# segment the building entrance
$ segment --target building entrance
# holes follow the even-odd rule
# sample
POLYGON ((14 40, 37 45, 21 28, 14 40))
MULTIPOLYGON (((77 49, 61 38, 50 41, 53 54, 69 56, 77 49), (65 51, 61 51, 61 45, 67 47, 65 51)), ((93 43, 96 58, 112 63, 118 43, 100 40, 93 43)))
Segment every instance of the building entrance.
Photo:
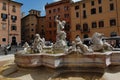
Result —
POLYGON ((12 41, 11 45, 17 45, 16 38, 15 36, 12 37, 12 41))

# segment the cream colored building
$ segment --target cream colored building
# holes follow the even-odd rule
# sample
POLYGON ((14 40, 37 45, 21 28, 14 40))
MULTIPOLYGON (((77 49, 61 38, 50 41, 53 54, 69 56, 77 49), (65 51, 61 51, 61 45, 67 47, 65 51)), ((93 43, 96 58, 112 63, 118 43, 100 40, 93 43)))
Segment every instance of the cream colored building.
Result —
POLYGON ((98 32, 106 34, 104 35, 109 37, 111 36, 120 35, 120 7, 119 3, 120 5, 120 0, 84 0, 74 3, 71 4, 71 32, 70 30, 71 34, 71 40, 74 40, 76 36, 77 35, 78 35, 82 38, 92 37, 90 36, 92 36, 94 32, 98 32))
POLYGON ((17 44, 21 43, 21 9, 22 3, 14 2, 16 1, 4 0, 0 0, 0 7, 1 5, 0 10, 1 17, 0 20, 0 27, 1 25, 0 30, 0 45, 3 46, 1 45, 13 44, 17 44))

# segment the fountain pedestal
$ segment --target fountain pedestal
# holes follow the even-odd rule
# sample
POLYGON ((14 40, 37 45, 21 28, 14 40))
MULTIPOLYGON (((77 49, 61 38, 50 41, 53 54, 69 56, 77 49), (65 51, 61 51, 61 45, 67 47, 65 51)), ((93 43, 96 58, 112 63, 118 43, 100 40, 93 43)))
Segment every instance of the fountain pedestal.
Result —
POLYGON ((88 54, 82 55, 75 52, 72 52, 68 54, 62 54, 64 53, 56 54, 48 54, 44 53, 36 54, 22 54, 19 52, 15 54, 15 63, 20 66, 23 67, 31 67, 46 66, 52 68, 67 67, 95 67, 104 68, 110 65, 111 63, 111 56, 112 52, 101 53, 95 52, 92 54, 88 54))
POLYGON ((112 51, 113 54, 111 56, 111 61, 112 65, 120 65, 120 51, 112 51))

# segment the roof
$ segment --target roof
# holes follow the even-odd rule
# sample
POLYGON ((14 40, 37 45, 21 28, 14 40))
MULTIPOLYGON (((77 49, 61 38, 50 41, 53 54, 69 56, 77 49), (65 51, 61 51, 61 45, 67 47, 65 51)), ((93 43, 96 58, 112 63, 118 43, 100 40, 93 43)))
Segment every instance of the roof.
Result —
POLYGON ((22 3, 11 0, 7 0, 17 4, 24 5, 22 3))
POLYGON ((45 8, 47 8, 51 7, 65 3, 68 3, 69 2, 70 4, 71 0, 62 0, 55 2, 51 3, 47 3, 45 6, 45 8))
POLYGON ((35 11, 42 12, 40 10, 32 9, 30 11, 29 9, 29 13, 31 11, 35 11))

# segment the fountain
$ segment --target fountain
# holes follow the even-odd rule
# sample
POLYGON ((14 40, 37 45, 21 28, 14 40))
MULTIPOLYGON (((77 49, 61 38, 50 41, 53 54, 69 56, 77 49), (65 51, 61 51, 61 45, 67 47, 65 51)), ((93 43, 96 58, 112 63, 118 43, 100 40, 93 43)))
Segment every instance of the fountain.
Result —
MULTIPOLYGON (((34 41, 31 47, 26 41, 25 43, 23 47, 24 47, 24 50, 18 51, 14 56, 15 59, 14 60, 15 64, 13 65, 6 66, 2 68, 0 66, 0 73, 7 78, 13 76, 13 78, 22 76, 23 78, 25 77, 23 80, 29 79, 30 80, 52 80, 56 79, 62 80, 58 78, 62 76, 66 76, 73 77, 77 75, 78 78, 84 80, 89 80, 87 79, 96 80, 101 78, 105 79, 104 78, 109 76, 109 74, 105 74, 104 76, 104 72, 108 69, 111 71, 109 68, 110 65, 120 65, 120 51, 114 48, 104 40, 102 40, 103 34, 97 32, 93 34, 92 39, 92 45, 88 47, 87 45, 83 44, 83 43, 79 36, 76 36, 75 40, 73 41, 72 42, 72 46, 68 47, 66 43, 66 34, 64 30, 65 21, 60 21, 58 17, 57 15, 55 20, 57 23, 57 32, 56 41, 54 45, 48 46, 45 45, 45 41, 44 37, 43 40, 38 33, 37 35, 36 33, 34 41), (24 76, 27 76, 27 79, 26 77, 24 76)), ((118 67, 117 71, 119 72, 120 68, 118 67)), ((74 77, 73 79, 69 79, 71 80, 75 80, 74 77)), ((110 80, 114 80, 113 78, 110 80)), ((4 77, 2 78, 5 80, 4 77)), ((116 75, 119 76, 119 74, 116 75)), ((109 80, 111 78, 110 76, 109 80)), ((13 80, 15 79, 10 79, 13 80)), ((1 80, 1 76, 0 78, 1 80)))
POLYGON ((62 67, 75 68, 75 69, 81 67, 94 67, 105 68, 110 65, 120 65, 119 61, 120 59, 119 57, 116 56, 120 55, 120 51, 113 51, 114 48, 104 40, 104 41, 102 40, 103 34, 97 32, 93 34, 92 40, 93 44, 89 47, 87 45, 83 44, 79 36, 78 36, 74 39, 76 40, 72 42, 72 46, 68 47, 67 48, 66 39, 66 34, 64 30, 64 26, 66 22, 64 21, 60 21, 57 15, 55 19, 55 20, 57 23, 57 30, 56 43, 51 46, 50 47, 45 45, 45 39, 41 39, 40 35, 38 34, 35 35, 35 38, 32 46, 29 46, 27 43, 27 41, 24 46, 24 50, 20 51, 18 51, 15 55, 15 62, 18 66, 23 67, 33 67, 46 66, 54 69, 58 69, 62 67), (117 57, 117 59, 115 58, 117 57))

